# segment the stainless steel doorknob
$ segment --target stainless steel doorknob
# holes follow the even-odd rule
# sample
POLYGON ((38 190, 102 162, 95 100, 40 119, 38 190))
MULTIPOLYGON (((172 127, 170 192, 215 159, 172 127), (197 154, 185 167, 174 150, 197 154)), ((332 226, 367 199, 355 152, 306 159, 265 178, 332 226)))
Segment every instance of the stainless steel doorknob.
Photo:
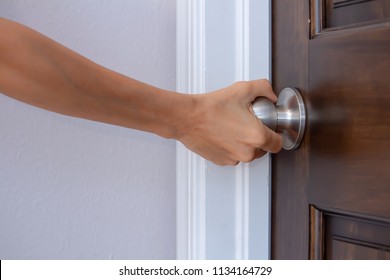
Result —
POLYGON ((290 88, 286 88, 281 91, 275 106, 269 99, 262 97, 257 98, 253 103, 253 110, 256 116, 269 128, 274 131, 280 132, 282 135, 282 145, 284 150, 292 150, 298 148, 302 140, 304 134, 306 122, 306 112, 304 103, 300 93, 297 89, 290 88))

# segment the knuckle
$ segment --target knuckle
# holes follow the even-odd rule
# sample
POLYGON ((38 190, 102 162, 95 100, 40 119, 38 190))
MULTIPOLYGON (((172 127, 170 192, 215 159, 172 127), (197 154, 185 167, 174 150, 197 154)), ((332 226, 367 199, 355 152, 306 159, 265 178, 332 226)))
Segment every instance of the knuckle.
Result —
POLYGON ((267 90, 272 88, 272 87, 270 83, 267 79, 261 79, 260 82, 260 86, 265 89, 267 89, 267 90))
POLYGON ((258 128, 254 128, 248 135, 250 143, 256 147, 261 147, 265 145, 266 143, 266 139, 265 134, 263 130, 258 128))
POLYGON ((251 84, 249 82, 245 81, 239 81, 235 82, 235 84, 236 87, 244 92, 246 92, 250 91, 251 87, 251 84))
POLYGON ((259 147, 263 147, 266 143, 266 139, 264 135, 265 134, 259 134, 256 139, 256 146, 259 147))
POLYGON ((255 158, 256 160, 256 149, 252 148, 247 148, 246 150, 241 153, 239 157, 239 161, 247 163, 253 161, 255 158))
POLYGON ((247 82, 245 81, 236 81, 234 84, 237 86, 241 86, 239 87, 243 86, 246 86, 247 82))
POLYGON ((270 80, 265 79, 261 79, 260 82, 265 86, 271 86, 270 82, 268 81, 270 80))

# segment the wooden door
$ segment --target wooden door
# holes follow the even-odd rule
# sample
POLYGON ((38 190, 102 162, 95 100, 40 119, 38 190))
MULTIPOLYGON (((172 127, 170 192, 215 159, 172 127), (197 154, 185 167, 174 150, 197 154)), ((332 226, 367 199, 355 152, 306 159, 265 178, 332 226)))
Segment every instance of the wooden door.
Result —
POLYGON ((390 0, 272 0, 273 34, 273 85, 276 93, 287 87, 296 87, 301 91, 307 107, 307 129, 301 147, 295 151, 285 151, 273 156, 272 221, 272 247, 271 258, 276 259, 390 259, 390 0))

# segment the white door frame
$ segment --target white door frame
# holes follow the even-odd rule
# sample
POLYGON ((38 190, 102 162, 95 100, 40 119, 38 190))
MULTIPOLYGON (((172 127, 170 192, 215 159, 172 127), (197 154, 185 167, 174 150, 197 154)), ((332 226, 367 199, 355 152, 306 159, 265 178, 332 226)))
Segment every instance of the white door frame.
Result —
MULTIPOLYGON (((189 151, 178 142, 177 152, 177 259, 269 259, 270 245, 270 160, 268 155, 250 164, 241 164, 236 167, 218 167, 189 151)), ((236 81, 270 77, 270 0, 177 0, 177 91, 196 94, 214 90, 228 85, 236 81)))

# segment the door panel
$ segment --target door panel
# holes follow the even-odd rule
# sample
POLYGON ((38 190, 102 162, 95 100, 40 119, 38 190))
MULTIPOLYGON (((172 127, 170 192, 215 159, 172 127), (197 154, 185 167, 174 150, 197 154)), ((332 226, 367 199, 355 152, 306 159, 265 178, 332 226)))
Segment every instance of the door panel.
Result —
POLYGON ((310 131, 310 157, 309 202, 315 205, 323 204, 329 207, 364 213, 379 216, 388 217, 390 200, 390 177, 389 166, 390 152, 388 148, 390 141, 390 27, 379 27, 363 31, 355 30, 340 30, 336 36, 331 33, 317 36, 310 41, 310 99, 311 109, 309 113, 310 131), (315 121, 311 116, 318 116, 315 121))
MULTIPOLYGON (((387 8, 390 1, 361 1, 273 0, 273 83, 276 93, 286 86, 297 87, 301 92, 306 102, 308 124, 303 143, 297 151, 283 152, 273 157, 272 258, 287 259, 325 258, 330 259, 390 259, 390 151, 388 147, 390 139, 390 27, 385 8, 378 21, 366 20, 376 9, 360 9, 361 4, 387 8), (339 21, 337 27, 325 25, 323 10, 332 8, 347 9, 342 14, 355 16, 354 25, 339 21), (360 11, 348 10, 354 7, 360 11)), ((327 20, 331 17, 325 13, 327 20)))
POLYGON ((311 217, 310 221, 311 225, 310 230, 310 259, 390 259, 390 245, 389 241, 390 231, 390 223, 384 221, 338 213, 329 212, 324 210, 320 210, 311 205, 310 210, 311 217))
POLYGON ((390 0, 316 0, 316 3, 312 2, 314 4, 318 6, 318 11, 320 12, 323 19, 323 28, 338 28, 350 25, 355 25, 362 24, 374 21, 379 21, 384 19, 390 17, 390 0))
POLYGON ((360 245, 353 242, 344 242, 341 240, 334 240, 333 245, 333 254, 328 256, 331 259, 352 259, 356 260, 356 259, 360 260, 371 259, 390 259, 390 253, 379 249, 370 247, 371 246, 360 245))

